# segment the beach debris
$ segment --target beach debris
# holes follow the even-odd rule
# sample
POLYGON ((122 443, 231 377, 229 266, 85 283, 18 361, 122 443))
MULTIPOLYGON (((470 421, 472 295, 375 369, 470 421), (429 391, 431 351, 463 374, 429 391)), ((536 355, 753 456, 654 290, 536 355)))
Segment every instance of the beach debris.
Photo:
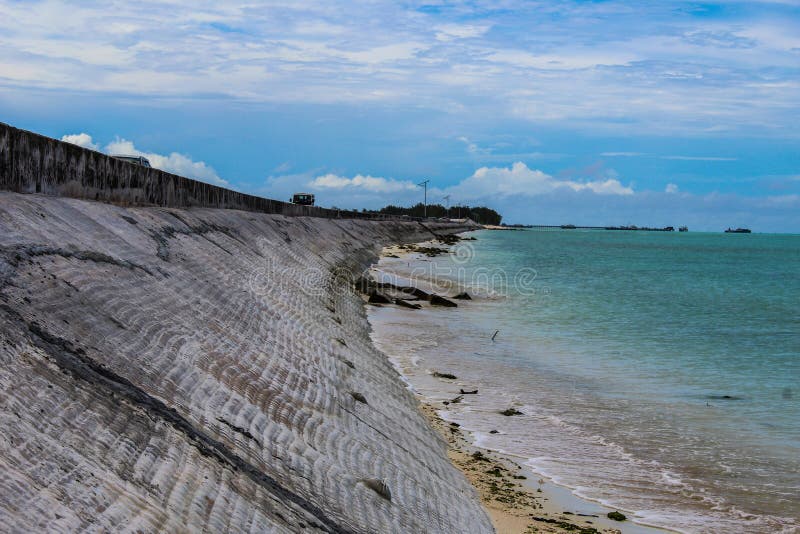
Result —
POLYGON ((340 358, 340 361, 349 367, 353 369, 355 369, 355 366, 353 362, 345 358, 340 358))
POLYGON ((507 409, 500 412, 499 412, 501 415, 508 416, 525 415, 520 411, 512 407, 507 409))
POLYGON ((460 394, 464 395, 471 394, 478 394, 478 389, 477 389, 470 391, 465 391, 464 389, 460 389, 460 394))
POLYGON ((394 298, 394 303, 399 306, 411 309, 420 309, 421 307, 420 305, 409 302, 403 299, 396 298, 395 300, 394 298))
POLYGON ((462 292, 453 297, 454 299, 463 300, 472 300, 472 297, 466 292, 462 292))
POLYGON ((625 515, 618 511, 612 511, 607 514, 607 518, 617 521, 624 521, 628 518, 625 515))
POLYGON ((417 246, 414 252, 418 252, 428 257, 433 257, 447 253, 448 253, 448 249, 437 247, 421 247, 417 246))
POLYGON ((374 491, 380 496, 386 500, 391 501, 391 492, 388 486, 384 480, 376 479, 362 479, 361 482, 368 488, 374 491))
POLYGON ((743 398, 741 397, 729 395, 725 394, 726 395, 711 395, 707 396, 708 399, 715 400, 743 400, 743 398))
POLYGON ((535 521, 554 525, 560 527, 565 530, 577 532, 579 534, 600 534, 600 531, 591 527, 584 527, 564 521, 563 519, 557 519, 542 517, 531 515, 530 518, 535 521))
POLYGON ((496 336, 499 334, 499 330, 496 330, 492 336, 491 339, 493 341, 495 341, 496 336))
POLYGON ((491 461, 480 451, 476 451, 470 456, 476 461, 491 461))
POLYGON ((500 468, 497 465, 493 468, 485 471, 485 473, 489 474, 496 477, 502 477, 503 475, 500 468))
POLYGON ((391 303, 390 299, 384 295, 381 294, 376 291, 372 291, 369 295, 368 302, 374 304, 387 304, 391 303))
POLYGON ((347 346, 347 344, 345 340, 341 338, 335 338, 335 340, 343 346, 347 346))
POLYGON ((463 395, 460 395, 450 400, 451 405, 452 404, 456 404, 460 403, 463 399, 463 395))
POLYGON ((436 371, 435 370, 432 374, 434 377, 439 378, 449 379, 454 380, 458 378, 454 375, 449 373, 443 373, 436 371))
POLYGON ((432 294, 430 297, 430 304, 433 306, 457 307, 456 303, 438 295, 432 294))
POLYGON ((351 396, 357 401, 365 404, 369 404, 368 403, 366 399, 362 393, 356 392, 352 391, 354 392, 350 392, 351 396))

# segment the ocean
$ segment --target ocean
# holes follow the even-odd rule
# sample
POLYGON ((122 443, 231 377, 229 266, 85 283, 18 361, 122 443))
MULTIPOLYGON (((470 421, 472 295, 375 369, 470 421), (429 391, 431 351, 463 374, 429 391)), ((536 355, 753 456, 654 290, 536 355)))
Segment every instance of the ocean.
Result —
POLYGON ((392 358, 417 392, 435 400, 445 399, 460 387, 432 377, 433 370, 458 375, 458 384, 481 391, 447 407, 446 417, 472 432, 480 446, 518 456, 535 471, 587 499, 628 511, 640 522, 684 532, 800 532, 800 235, 782 235, 560 230, 476 231, 477 241, 461 241, 451 255, 434 258, 381 260, 382 277, 414 278, 416 285, 434 284, 463 288, 475 298, 450 309, 400 310, 390 306, 370 310, 377 344, 392 358), (512 406, 523 413, 508 418, 497 413, 512 406))

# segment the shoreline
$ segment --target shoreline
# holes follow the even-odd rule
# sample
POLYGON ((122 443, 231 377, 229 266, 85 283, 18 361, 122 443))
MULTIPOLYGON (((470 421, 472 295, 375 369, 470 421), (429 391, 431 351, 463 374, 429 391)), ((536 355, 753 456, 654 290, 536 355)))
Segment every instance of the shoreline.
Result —
MULTIPOLYGON (((447 444, 447 454, 454 466, 462 472, 477 493, 484 508, 498 533, 520 533, 543 532, 557 533, 580 532, 587 534, 599 532, 611 534, 653 534, 675 532, 667 529, 646 525, 629 518, 623 522, 607 518, 608 513, 618 511, 628 515, 624 510, 611 508, 597 502, 578 496, 569 488, 561 486, 524 464, 524 458, 479 446, 475 435, 470 430, 446 419, 447 402, 420 394, 395 357, 374 337, 379 334, 380 326, 370 319, 374 342, 386 354, 418 401, 420 411, 447 444)), ((370 270, 403 279, 402 275, 383 269, 390 258, 397 262, 416 261, 435 261, 436 255, 424 252, 442 243, 431 240, 415 244, 422 252, 408 246, 390 246, 383 249, 378 262, 370 270)), ((453 290, 461 291, 458 285, 446 280, 446 290, 438 294, 453 299, 453 290)), ((437 286, 425 281, 426 291, 437 286)))

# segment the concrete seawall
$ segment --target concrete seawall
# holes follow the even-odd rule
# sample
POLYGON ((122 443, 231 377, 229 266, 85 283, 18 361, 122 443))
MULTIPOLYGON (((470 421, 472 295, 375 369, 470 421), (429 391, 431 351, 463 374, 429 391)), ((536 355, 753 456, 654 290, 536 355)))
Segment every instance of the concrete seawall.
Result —
POLYGON ((297 205, 282 201, 249 195, 166 172, 115 159, 105 154, 16 128, 0 122, 0 190, 102 201, 127 206, 154 206, 184 208, 195 207, 224 208, 294 216, 309 216, 331 218, 384 218, 378 215, 297 205))
POLYGON ((363 302, 352 283, 386 244, 418 241, 473 228, 473 223, 418 222, 302 206, 251 196, 126 162, 0 123, 0 425, 0 532, 130 531, 331 532, 491 532, 491 524, 466 480, 447 459, 445 444, 418 412, 416 402, 387 359, 371 342, 363 302))
POLYGON ((393 221, 344 220, 264 214, 238 210, 129 207, 67 198, 0 192, 0 425, 0 530, 16 532, 68 531, 395 532, 489 532, 492 527, 465 478, 449 463, 443 442, 419 413, 415 400, 384 355, 372 346, 362 300, 350 280, 375 260, 380 245, 429 239, 431 229, 444 234, 466 229, 462 226, 393 221))

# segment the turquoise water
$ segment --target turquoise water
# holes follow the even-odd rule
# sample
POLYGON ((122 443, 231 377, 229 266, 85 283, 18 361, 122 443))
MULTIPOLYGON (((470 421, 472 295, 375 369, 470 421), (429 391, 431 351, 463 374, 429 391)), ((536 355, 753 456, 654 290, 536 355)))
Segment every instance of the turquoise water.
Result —
POLYGON ((425 349, 414 349, 425 367, 457 369, 460 379, 481 388, 481 396, 453 407, 450 416, 475 432, 482 445, 524 456, 533 468, 589 498, 628 510, 643 521, 689 532, 794 532, 800 530, 800 236, 586 231, 477 232, 478 241, 460 244, 460 255, 429 264, 423 278, 454 278, 479 297, 454 311, 428 311, 425 321, 448 332, 428 338, 425 349), (497 417, 497 408, 517 405, 526 415, 512 418, 497 417), (494 342, 489 339, 494 330, 500 331, 494 342))

